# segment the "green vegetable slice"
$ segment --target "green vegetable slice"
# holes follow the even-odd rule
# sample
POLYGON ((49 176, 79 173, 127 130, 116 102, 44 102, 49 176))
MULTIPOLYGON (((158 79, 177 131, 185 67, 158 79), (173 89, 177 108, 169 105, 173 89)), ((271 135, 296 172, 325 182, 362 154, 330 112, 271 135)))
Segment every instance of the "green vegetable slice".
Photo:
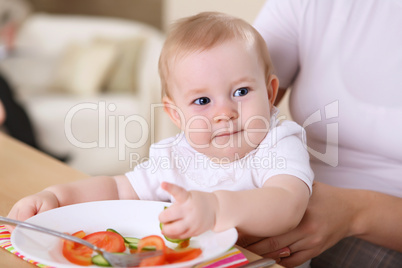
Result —
MULTIPOLYGON (((128 241, 128 247, 131 249, 136 249, 138 248, 138 244, 140 240, 140 239, 132 237, 124 237, 125 241, 128 241)), ((153 251, 157 249, 153 246, 147 246, 142 249, 148 251, 153 251)))
MULTIPOLYGON (((182 239, 176 239, 170 238, 164 235, 165 239, 170 242, 179 244, 183 244, 182 243, 187 241, 191 239, 191 236, 190 238, 182 239)), ((161 223, 159 225, 161 231, 163 228, 163 224, 161 223)), ((164 209, 166 209, 169 207, 165 206, 164 209)))
POLYGON ((98 266, 107 267, 111 267, 110 263, 101 255, 96 255, 92 257, 92 263, 98 266))
POLYGON ((124 238, 126 237, 123 237, 120 233, 115 230, 111 228, 109 228, 105 231, 113 232, 118 234, 123 238, 125 243, 128 244, 129 242, 124 238))

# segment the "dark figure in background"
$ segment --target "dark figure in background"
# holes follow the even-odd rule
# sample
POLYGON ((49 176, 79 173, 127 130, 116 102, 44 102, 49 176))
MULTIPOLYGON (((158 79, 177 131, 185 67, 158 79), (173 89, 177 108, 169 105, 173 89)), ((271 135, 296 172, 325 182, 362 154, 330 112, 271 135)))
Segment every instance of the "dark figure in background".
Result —
POLYGON ((40 148, 36 140, 34 130, 27 114, 23 107, 17 102, 12 91, 12 89, 6 80, 0 74, 0 126, 5 127, 5 128, 9 135, 39 150, 44 152, 49 155, 63 162, 67 162, 68 158, 67 156, 56 156, 40 148))
POLYGON ((10 86, 4 78, 0 74, 0 100, 4 108, 5 115, 5 119, 3 124, 6 128, 7 132, 13 137, 39 150, 39 148, 35 139, 33 128, 27 114, 20 104, 15 100, 12 90, 10 86))
MULTIPOLYGON (((0 73, 0 126, 4 126, 9 135, 29 145, 50 155, 63 162, 67 161, 67 157, 59 157, 45 151, 39 147, 35 137, 35 133, 28 115, 22 106, 17 101, 13 93, 13 89, 3 76, 0 73)), ((14 40, 16 32, 19 26, 30 13, 31 7, 25 0, 0 0, 0 60, 13 54, 14 48, 14 40)))
MULTIPOLYGON (((0 73, 0 125, 4 126, 9 134, 19 140, 37 149, 39 149, 35 138, 34 131, 29 118, 27 114, 23 108, 16 100, 13 93, 13 89, 3 76, 0 73)), ((13 52, 15 32, 16 32, 18 26, 29 13, 30 7, 25 1, 20 1, 0 0, 0 60, 6 57, 13 52)))

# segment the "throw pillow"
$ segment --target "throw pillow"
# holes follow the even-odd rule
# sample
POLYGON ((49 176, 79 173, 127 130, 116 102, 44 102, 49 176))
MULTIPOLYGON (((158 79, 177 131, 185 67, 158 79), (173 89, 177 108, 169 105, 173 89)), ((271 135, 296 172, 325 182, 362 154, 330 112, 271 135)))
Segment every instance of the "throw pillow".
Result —
POLYGON ((103 90, 106 92, 129 92, 133 93, 137 87, 138 60, 141 55, 141 51, 144 43, 144 39, 141 36, 118 40, 108 39, 98 39, 94 41, 99 44, 110 45, 115 45, 117 48, 117 52, 116 59, 110 72, 103 85, 103 90))
POLYGON ((56 71, 55 78, 53 85, 53 91, 65 92, 77 95, 88 96, 97 94, 101 89, 102 85, 110 72, 117 55, 117 47, 113 44, 94 42, 87 44, 70 44, 66 49, 62 57, 59 65, 56 71))

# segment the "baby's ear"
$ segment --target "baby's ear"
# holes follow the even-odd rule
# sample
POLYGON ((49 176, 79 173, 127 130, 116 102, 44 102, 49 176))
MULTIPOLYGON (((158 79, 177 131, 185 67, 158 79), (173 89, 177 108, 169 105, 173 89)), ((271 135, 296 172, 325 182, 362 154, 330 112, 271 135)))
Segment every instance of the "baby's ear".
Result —
POLYGON ((276 75, 270 75, 267 82, 267 89, 269 101, 271 105, 271 108, 274 104, 275 100, 277 96, 279 85, 279 80, 276 75))
POLYGON ((179 107, 174 104, 173 100, 166 96, 164 96, 162 100, 164 108, 164 110, 168 115, 172 121, 178 128, 183 129, 182 126, 181 122, 184 122, 184 116, 179 107))

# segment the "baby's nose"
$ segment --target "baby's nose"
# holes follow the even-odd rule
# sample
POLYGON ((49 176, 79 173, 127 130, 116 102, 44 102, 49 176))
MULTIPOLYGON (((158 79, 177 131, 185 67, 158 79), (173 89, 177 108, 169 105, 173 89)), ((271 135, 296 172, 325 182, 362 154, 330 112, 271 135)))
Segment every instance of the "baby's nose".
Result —
POLYGON ((217 110, 213 119, 214 119, 214 122, 227 121, 236 119, 240 116, 239 115, 237 107, 237 104, 234 105, 229 103, 224 103, 224 104, 220 106, 217 110))

